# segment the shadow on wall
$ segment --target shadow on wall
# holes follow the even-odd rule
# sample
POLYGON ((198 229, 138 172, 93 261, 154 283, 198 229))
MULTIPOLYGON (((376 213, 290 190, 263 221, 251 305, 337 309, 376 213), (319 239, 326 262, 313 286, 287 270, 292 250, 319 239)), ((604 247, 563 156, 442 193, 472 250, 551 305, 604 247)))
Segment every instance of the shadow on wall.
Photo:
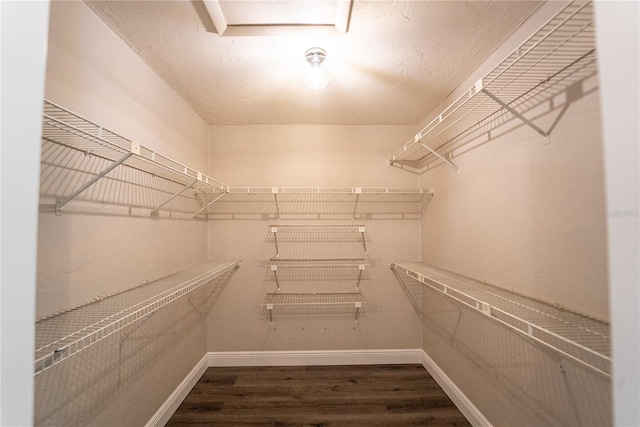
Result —
POLYGON ((417 282, 407 276, 397 275, 398 280, 422 320, 423 326, 423 344, 426 352, 491 422, 500 425, 612 425, 612 417, 610 379, 594 372, 575 362, 514 332, 485 316, 445 297, 430 288, 416 290, 417 282))
POLYGON ((138 380, 148 373, 169 351, 179 348, 180 344, 198 324, 205 321, 208 310, 212 309, 232 276, 234 269, 211 281, 206 287, 198 289, 174 301, 167 306, 137 321, 113 335, 100 341, 60 363, 42 372, 35 377, 35 426, 74 426, 87 425, 103 410, 115 401, 138 380))
MULTIPOLYGON (((153 209, 162 206, 163 217, 191 219, 193 214, 202 208, 193 190, 189 189, 171 199, 176 194, 183 190, 186 186, 162 177, 153 175, 132 166, 121 164, 76 197, 64 208, 65 212, 97 213, 104 215, 149 217, 153 209)), ((56 203, 68 196, 113 164, 113 160, 103 157, 98 154, 43 139, 41 156, 40 205, 41 212, 54 212, 56 203)))
MULTIPOLYGON (((554 86, 547 87, 543 81, 538 86, 511 102, 509 106, 515 109, 525 118, 535 124, 542 118, 552 115, 553 119, 541 131, 545 132, 552 141, 554 130, 573 103, 598 90, 598 79, 595 61, 591 61, 585 68, 579 70, 582 74, 580 79, 566 86, 561 86, 561 90, 554 86)), ((440 131, 434 138, 441 142, 431 148, 451 162, 458 157, 474 150, 519 128, 528 126, 522 120, 507 110, 502 108, 462 130, 459 126, 450 126, 440 131)), ((421 169, 421 173, 446 165, 443 161, 417 144, 419 151, 410 155, 408 165, 413 168, 421 169)), ((544 141, 544 137, 540 134, 540 139, 544 141)))

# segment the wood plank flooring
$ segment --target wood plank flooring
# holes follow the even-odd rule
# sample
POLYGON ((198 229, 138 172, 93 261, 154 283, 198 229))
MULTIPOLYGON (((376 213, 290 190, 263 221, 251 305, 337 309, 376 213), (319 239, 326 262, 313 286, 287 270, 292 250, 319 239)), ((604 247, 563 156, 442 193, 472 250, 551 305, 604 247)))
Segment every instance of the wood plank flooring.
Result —
POLYGON ((327 426, 470 426, 468 422, 435 381, 421 365, 366 365, 360 366, 254 367, 209 368, 195 386, 168 423, 169 427, 188 426, 327 426))

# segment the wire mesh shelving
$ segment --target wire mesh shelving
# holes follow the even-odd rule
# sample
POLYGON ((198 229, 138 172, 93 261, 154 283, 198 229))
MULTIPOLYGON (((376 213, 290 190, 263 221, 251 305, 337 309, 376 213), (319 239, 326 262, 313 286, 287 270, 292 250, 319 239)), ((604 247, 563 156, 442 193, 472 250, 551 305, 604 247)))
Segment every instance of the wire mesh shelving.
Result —
POLYGON ((34 371, 36 375, 84 350, 102 340, 114 334, 137 321, 150 315, 170 303, 205 285, 214 279, 238 267, 239 261, 222 263, 208 263, 105 297, 101 297, 82 305, 48 316, 36 320, 36 345, 34 371))
MULTIPOLYGON (((112 184, 125 181, 121 172, 124 166, 129 172, 125 175, 140 173, 162 180, 161 185, 156 181, 149 185, 167 193, 154 205, 148 206, 151 210, 148 215, 153 215, 175 199, 185 195, 188 190, 209 191, 213 193, 224 193, 228 186, 186 165, 117 134, 50 101, 44 100, 42 137, 43 141, 43 171, 41 179, 50 193, 56 199, 55 210, 59 215, 66 204, 76 198, 83 199, 87 197, 88 190, 102 180, 108 180, 112 184)), ((138 186, 144 186, 148 181, 134 183, 138 186)), ((192 193, 189 198, 196 200, 192 193)))
POLYGON ((610 329, 607 323, 563 308, 556 305, 544 302, 503 289, 467 278, 421 263, 393 263, 389 265, 401 282, 406 276, 441 294, 483 314, 509 328, 583 366, 605 377, 611 377, 610 329))
POLYGON ((583 81, 597 73, 597 68, 593 6, 590 1, 574 1, 566 5, 473 86, 448 106, 411 139, 395 152, 387 164, 416 173, 426 172, 434 162, 443 162, 456 169, 456 165, 450 160, 454 150, 514 118, 518 119, 548 140, 550 135, 533 122, 529 112, 542 103, 553 98, 574 85, 583 81))
POLYGON ((295 214, 319 214, 348 216, 355 219, 368 215, 409 215, 418 217, 423 214, 435 192, 430 188, 389 187, 230 187, 222 197, 209 190, 201 190, 199 196, 202 200, 202 204, 208 204, 207 212, 216 215, 249 214, 268 214, 279 220, 282 215, 295 214))

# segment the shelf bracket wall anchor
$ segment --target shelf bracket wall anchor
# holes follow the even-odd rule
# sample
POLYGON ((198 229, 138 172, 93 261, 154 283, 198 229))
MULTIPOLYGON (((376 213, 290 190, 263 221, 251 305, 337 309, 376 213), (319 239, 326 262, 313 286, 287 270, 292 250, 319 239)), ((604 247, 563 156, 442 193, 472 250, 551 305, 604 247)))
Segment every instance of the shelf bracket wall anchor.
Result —
POLYGON ((272 194, 274 195, 274 199, 276 210, 276 219, 280 219, 280 214, 278 200, 277 196, 278 192, 278 188, 277 187, 273 187, 272 190, 272 194))
POLYGON ((426 144, 425 143, 421 143, 422 146, 434 155, 451 167, 456 170, 458 176, 460 172, 458 167, 452 162, 443 156, 438 153, 426 144))
POLYGON ((273 304, 267 304, 267 309, 269 313, 270 324, 273 325, 273 314, 272 316, 273 308, 273 304))
POLYGON ((151 217, 158 213, 161 208, 179 196, 185 191, 190 188, 198 181, 197 177, 194 181, 175 193, 168 199, 149 212, 149 217, 151 217))
POLYGON ((277 265, 271 265, 270 267, 271 271, 273 271, 277 287, 277 290, 280 291, 280 286, 278 277, 277 272, 277 265))
POLYGON ((223 192, 212 200, 211 202, 207 203, 207 204, 192 215, 192 218, 195 218, 197 215, 206 210, 213 204, 226 194, 228 193, 224 192, 223 192))
POLYGON ((362 192, 362 188, 358 187, 354 189, 354 191, 356 195, 355 203, 352 218, 354 220, 356 219, 356 215, 359 199, 359 197, 362 192))
POLYGON ((356 286, 356 290, 359 290, 359 286, 361 282, 363 273, 366 267, 364 264, 360 264, 359 267, 359 272, 357 281, 356 286))
POLYGON ((271 227, 271 231, 273 235, 274 239, 275 246, 276 252, 275 256, 276 258, 279 257, 279 250, 278 246, 277 235, 278 227, 271 227))
POLYGON ((61 208, 65 205, 94 184, 118 166, 124 162, 134 154, 133 147, 131 152, 127 153, 115 162, 94 177, 83 185, 78 189, 68 196, 56 204, 55 209, 56 215, 61 215, 61 208))
POLYGON ((366 227, 364 226, 359 226, 358 231, 361 234, 362 238, 363 247, 365 255, 366 254, 368 254, 366 243, 365 233, 366 231, 366 227))
POLYGON ((545 144, 548 144, 550 141, 550 137, 548 133, 543 130, 531 121, 518 112, 486 89, 482 89, 482 92, 505 109, 521 120, 524 123, 544 137, 545 144))

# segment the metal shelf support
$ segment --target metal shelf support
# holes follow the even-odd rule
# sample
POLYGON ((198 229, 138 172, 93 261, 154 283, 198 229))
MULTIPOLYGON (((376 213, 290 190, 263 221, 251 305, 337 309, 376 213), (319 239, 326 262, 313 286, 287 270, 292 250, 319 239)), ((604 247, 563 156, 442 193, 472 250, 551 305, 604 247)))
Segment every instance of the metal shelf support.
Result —
POLYGON ((280 291, 280 285, 277 272, 277 265, 271 265, 270 268, 274 273, 275 281, 276 279, 277 290, 280 291))
POLYGON ((170 202, 190 188, 196 183, 198 182, 198 181, 197 177, 195 180, 180 190, 176 192, 169 198, 149 212, 149 217, 151 217, 158 213, 161 208, 170 202))
POLYGON ((362 192, 362 188, 355 188, 354 191, 356 195, 353 214, 352 217, 352 219, 356 220, 356 215, 359 199, 360 195, 362 192))
POLYGON ((548 133, 543 130, 531 121, 518 112, 486 89, 482 89, 482 92, 505 109, 518 118, 524 123, 530 127, 538 133, 544 137, 545 143, 550 143, 550 137, 548 133))
MULTIPOLYGON (((423 147, 440 159, 446 164, 456 170, 456 171, 459 176, 460 172, 460 171, 458 167, 452 162, 443 156, 438 153, 434 150, 424 143, 421 143, 422 148, 423 147)), ((416 135, 417 139, 421 138, 421 134, 420 133, 416 135)))
MULTIPOLYGON (((132 142, 132 152, 127 153, 108 167, 94 177, 71 194, 62 200, 57 203, 55 207, 55 211, 56 215, 61 215, 61 211, 62 207, 72 200, 87 189, 93 185, 101 179, 118 166, 120 165, 128 159, 134 154, 134 148, 132 142)), ((139 145, 137 145, 138 150, 139 152, 139 145)))
POLYGON ((212 201, 208 203, 192 215, 192 218, 194 218, 199 214, 206 210, 212 205, 226 194, 228 193, 224 192, 219 195, 220 196, 215 197, 212 201))
POLYGON ((276 219, 279 219, 280 217, 280 212, 277 195, 278 193, 278 189, 279 188, 275 187, 271 189, 274 196, 274 200, 276 209, 276 219))

